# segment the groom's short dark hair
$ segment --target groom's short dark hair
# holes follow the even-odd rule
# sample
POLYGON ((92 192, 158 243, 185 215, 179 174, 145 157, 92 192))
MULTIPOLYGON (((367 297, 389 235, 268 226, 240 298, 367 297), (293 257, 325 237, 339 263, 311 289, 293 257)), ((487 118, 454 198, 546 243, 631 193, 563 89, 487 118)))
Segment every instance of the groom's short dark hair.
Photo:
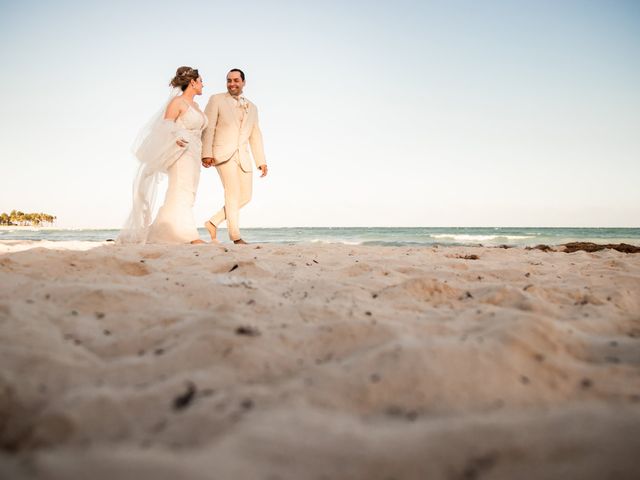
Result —
POLYGON ((240 75, 243 82, 245 81, 245 75, 243 71, 237 68, 233 68, 227 73, 235 72, 239 72, 240 75))

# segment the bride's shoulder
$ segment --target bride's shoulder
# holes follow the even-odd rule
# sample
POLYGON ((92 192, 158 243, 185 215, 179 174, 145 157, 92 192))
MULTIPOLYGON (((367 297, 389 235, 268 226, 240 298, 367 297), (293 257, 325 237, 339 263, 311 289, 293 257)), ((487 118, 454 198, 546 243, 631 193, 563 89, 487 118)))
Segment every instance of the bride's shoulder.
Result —
POLYGON ((185 112, 188 108, 188 106, 184 100, 179 97, 174 97, 168 104, 165 111, 165 119, 175 120, 185 112))
POLYGON ((184 109, 188 106, 186 102, 181 96, 177 96, 177 97, 172 98, 168 105, 170 107, 178 107, 182 109, 184 109))

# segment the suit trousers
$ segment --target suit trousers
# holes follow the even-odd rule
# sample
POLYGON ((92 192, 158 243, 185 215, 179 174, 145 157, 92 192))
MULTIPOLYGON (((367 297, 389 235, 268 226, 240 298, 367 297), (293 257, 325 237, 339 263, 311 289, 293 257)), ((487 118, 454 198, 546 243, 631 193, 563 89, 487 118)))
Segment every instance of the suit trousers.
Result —
POLYGON ((245 172, 241 169, 237 151, 232 158, 216 167, 224 188, 224 205, 209 221, 217 228, 222 222, 227 221, 227 226, 230 240, 234 241, 241 238, 239 227, 239 210, 250 201, 252 193, 252 172, 245 172))

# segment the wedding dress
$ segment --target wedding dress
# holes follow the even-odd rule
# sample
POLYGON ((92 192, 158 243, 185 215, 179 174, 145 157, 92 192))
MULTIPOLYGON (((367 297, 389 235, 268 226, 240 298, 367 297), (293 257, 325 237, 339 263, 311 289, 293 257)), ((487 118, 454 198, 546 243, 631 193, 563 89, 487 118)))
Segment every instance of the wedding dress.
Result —
POLYGON ((184 101, 188 108, 175 122, 163 119, 164 108, 159 116, 153 119, 141 135, 134 150, 140 164, 133 188, 133 208, 117 239, 118 243, 156 243, 171 244, 188 243, 199 238, 192 211, 200 175, 201 159, 201 134, 207 123, 207 117, 201 112, 184 101), (164 202, 152 223, 151 217, 155 200, 157 186, 163 175, 168 175, 169 182, 164 202), (188 142, 184 148, 175 143, 179 138, 188 142))
POLYGON ((181 138, 189 142, 181 156, 168 168, 169 183, 164 202, 151 226, 147 239, 147 243, 186 243, 199 238, 193 214, 193 207, 200 176, 201 162, 201 134, 207 122, 206 116, 189 104, 187 111, 176 120, 182 134, 181 138))

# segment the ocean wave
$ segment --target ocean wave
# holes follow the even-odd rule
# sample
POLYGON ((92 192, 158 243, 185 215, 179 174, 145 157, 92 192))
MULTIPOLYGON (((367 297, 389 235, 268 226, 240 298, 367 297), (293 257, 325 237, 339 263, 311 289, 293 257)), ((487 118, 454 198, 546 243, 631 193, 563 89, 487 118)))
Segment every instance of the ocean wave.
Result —
POLYGON ((458 242, 483 242, 505 240, 509 241, 516 240, 523 240, 537 237, 533 236, 527 235, 508 235, 504 234, 500 235, 488 235, 456 234, 450 234, 431 234, 430 237, 436 239, 444 240, 446 239, 458 242))
POLYGON ((320 243, 327 244, 335 244, 337 243, 347 245, 362 245, 363 243, 362 241, 348 240, 336 238, 337 239, 323 239, 313 238, 315 239, 303 240, 299 240, 298 242, 320 243))
MULTIPOLYGON (((287 244, 328 244, 353 246, 366 245, 409 246, 472 246, 480 244, 491 246, 507 245, 514 246, 525 246, 539 244, 556 245, 573 241, 590 241, 596 243, 621 243, 640 244, 640 229, 625 229, 515 228, 504 228, 500 229, 463 227, 457 228, 355 228, 246 228, 247 241, 252 243, 287 244)), ((117 237, 118 229, 50 229, 28 230, 18 227, 0 228, 0 241, 27 240, 67 241, 71 240, 103 242, 117 237)), ((203 239, 209 237, 203 228, 198 231, 203 239)))

